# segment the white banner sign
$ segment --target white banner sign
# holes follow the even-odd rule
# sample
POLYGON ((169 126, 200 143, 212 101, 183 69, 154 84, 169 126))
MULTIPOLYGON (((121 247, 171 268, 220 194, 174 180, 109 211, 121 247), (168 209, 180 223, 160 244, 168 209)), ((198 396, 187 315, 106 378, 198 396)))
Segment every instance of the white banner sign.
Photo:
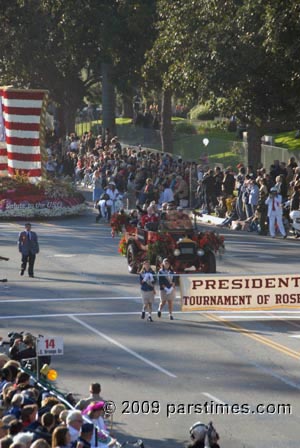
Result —
POLYGON ((39 338, 37 341, 37 354, 38 356, 49 355, 53 356, 58 355, 63 355, 63 339, 64 338, 55 336, 55 337, 44 336, 39 338))
POLYGON ((205 310, 233 310, 237 311, 244 310, 264 310, 282 308, 300 308, 300 276, 295 274, 243 276, 222 276, 216 275, 207 277, 205 274, 202 276, 180 276, 180 282, 182 311, 205 310))

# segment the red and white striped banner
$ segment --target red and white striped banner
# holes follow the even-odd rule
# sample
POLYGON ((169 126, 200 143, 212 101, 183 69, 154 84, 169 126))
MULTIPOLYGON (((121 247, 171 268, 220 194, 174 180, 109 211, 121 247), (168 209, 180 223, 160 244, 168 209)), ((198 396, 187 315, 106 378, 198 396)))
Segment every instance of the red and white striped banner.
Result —
POLYGON ((41 144, 43 144, 46 108, 48 96, 48 92, 44 90, 22 90, 9 87, 1 87, 0 92, 1 107, 3 116, 6 146, 6 149, 0 146, 0 175, 9 175, 22 174, 28 176, 31 180, 35 180, 41 177, 42 172, 41 159, 41 144))

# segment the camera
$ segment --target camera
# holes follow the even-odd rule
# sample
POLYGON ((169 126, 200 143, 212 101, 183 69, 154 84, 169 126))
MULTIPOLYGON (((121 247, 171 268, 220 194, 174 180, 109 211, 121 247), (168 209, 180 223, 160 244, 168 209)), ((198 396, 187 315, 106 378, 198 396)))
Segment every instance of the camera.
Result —
MULTIPOLYGON (((36 362, 35 358, 37 357, 35 345, 36 343, 36 337, 29 333, 23 332, 17 332, 13 331, 8 334, 10 347, 9 352, 10 359, 14 359, 20 362, 22 366, 32 371, 36 371, 36 362), (15 344, 16 339, 21 341, 17 344, 15 344)), ((40 365, 46 364, 50 365, 51 361, 51 356, 39 356, 39 361, 40 365)))
POLYGON ((15 340, 19 339, 23 340, 23 332, 17 333, 19 332, 12 332, 8 333, 8 334, 10 346, 12 346, 14 344, 15 340))

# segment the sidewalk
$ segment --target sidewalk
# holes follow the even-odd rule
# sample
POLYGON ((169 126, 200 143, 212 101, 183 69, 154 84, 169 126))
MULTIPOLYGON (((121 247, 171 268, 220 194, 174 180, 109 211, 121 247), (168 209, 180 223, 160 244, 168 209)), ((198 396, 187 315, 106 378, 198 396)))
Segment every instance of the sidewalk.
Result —
POLYGON ((198 216, 196 217, 196 221, 199 223, 203 223, 217 225, 222 224, 225 219, 226 218, 222 218, 207 214, 202 214, 202 216, 198 216))

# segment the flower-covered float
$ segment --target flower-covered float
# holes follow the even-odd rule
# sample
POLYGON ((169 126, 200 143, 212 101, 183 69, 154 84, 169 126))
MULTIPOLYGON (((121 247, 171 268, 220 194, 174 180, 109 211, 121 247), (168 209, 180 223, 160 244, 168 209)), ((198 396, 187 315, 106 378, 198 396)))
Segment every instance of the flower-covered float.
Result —
POLYGON ((24 217, 28 218, 41 217, 53 217, 78 214, 85 209, 84 197, 75 191, 70 181, 57 179, 46 179, 44 171, 48 155, 46 148, 46 131, 52 131, 47 126, 47 105, 49 92, 45 90, 33 89, 22 89, 11 86, 0 86, 0 219, 24 217))
POLYGON ((77 192, 69 180, 61 180, 57 179, 49 180, 42 180, 34 184, 30 182, 26 176, 18 175, 10 177, 0 177, 0 219, 15 218, 55 217, 71 215, 76 215, 86 210, 85 200, 82 194, 77 192))
POLYGON ((138 225, 137 227, 130 225, 128 217, 123 210, 113 216, 111 221, 112 235, 122 234, 119 244, 119 253, 127 258, 128 267, 129 273, 137 273, 141 267, 144 260, 149 259, 150 263, 158 268, 163 258, 168 258, 175 271, 179 273, 183 272, 187 269, 193 267, 197 272, 212 273, 216 273, 216 253, 224 253, 224 237, 213 231, 198 232, 187 214, 173 211, 165 216, 161 216, 159 222, 146 225, 144 228, 138 225))

